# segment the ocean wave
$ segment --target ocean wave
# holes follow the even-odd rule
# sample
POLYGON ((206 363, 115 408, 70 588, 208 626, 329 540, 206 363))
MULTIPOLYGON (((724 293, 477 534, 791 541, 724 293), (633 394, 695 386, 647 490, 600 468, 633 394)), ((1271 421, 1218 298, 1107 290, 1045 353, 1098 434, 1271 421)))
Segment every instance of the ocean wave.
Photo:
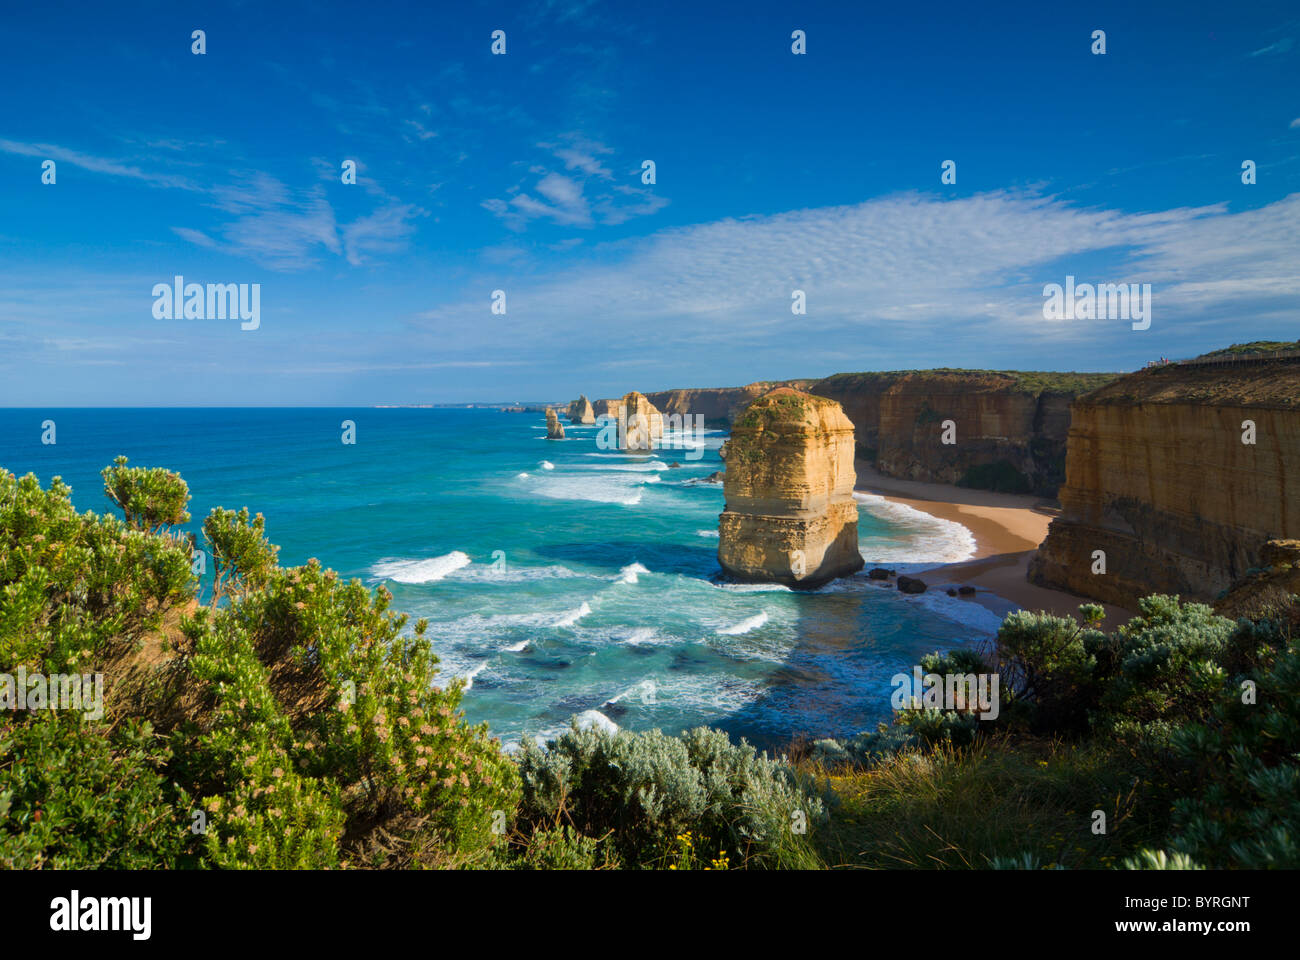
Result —
POLYGON ((546 460, 540 461, 541 468, 545 470, 555 470, 554 464, 546 460))
POLYGON ((527 639, 501 648, 507 652, 522 652, 531 646, 534 641, 527 639))
POLYGON ((633 628, 626 637, 622 638, 623 642, 632 645, 638 645, 656 642, 659 639, 654 628, 646 627, 633 628))
POLYGON ((765 610, 757 614, 733 625, 717 629, 716 633, 720 635, 732 636, 745 634, 763 625, 768 622, 769 616, 765 610))
POLYGON ((651 571, 640 563, 635 562, 620 569, 620 576, 617 582, 627 584, 634 584, 638 583, 638 574, 649 574, 651 571))
POLYGON ((868 563, 915 564, 931 564, 961 562, 972 558, 976 551, 976 541, 971 531, 960 523, 936 517, 907 505, 893 502, 874 494, 854 492, 854 497, 863 509, 886 523, 897 532, 892 536, 859 536, 859 551, 868 563))
POLYGON ((560 565, 535 566, 531 567, 507 562, 502 569, 491 563, 478 563, 458 569, 449 574, 450 579, 486 583, 506 583, 513 584, 560 579, 595 579, 589 575, 580 573, 560 565))
POLYGON ((486 660, 468 671, 459 675, 461 679, 465 680, 464 691, 469 691, 473 686, 475 677, 488 665, 486 660))
POLYGON ((521 472, 517 474, 517 478, 524 479, 529 478, 530 474, 526 472, 521 472))
POLYGON ((421 584, 441 580, 449 574, 471 563, 470 556, 460 551, 452 551, 451 553, 430 559, 388 559, 377 562, 372 568, 371 573, 376 577, 405 584, 421 584))
POLYGON ((708 538, 719 538, 719 531, 708 529, 701 529, 696 531, 698 536, 708 538))
POLYGON ((576 469, 595 471, 624 472, 661 472, 669 469, 667 464, 658 460, 653 460, 648 462, 605 464, 578 464, 574 465, 576 469))
POLYGON ((579 620, 591 613, 591 608, 587 602, 583 602, 579 607, 563 614, 552 624, 557 627, 569 627, 574 625, 579 620))
POLYGON ((598 710, 590 709, 577 715, 574 722, 580 731, 595 727, 607 733, 617 733, 620 729, 619 725, 598 710))
POLYGON ((549 499, 574 500, 616 504, 629 506, 639 504, 643 496, 643 477, 637 473, 621 476, 613 474, 593 474, 571 475, 562 474, 548 477, 538 484, 534 491, 537 495, 549 499))

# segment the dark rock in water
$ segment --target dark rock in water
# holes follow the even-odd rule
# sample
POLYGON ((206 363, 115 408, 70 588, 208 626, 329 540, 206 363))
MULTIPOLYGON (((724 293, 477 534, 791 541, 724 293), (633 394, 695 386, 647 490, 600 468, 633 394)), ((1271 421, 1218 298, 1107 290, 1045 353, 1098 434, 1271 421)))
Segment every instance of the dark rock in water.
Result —
POLYGON ((904 593, 913 594, 919 594, 925 592, 927 588, 925 582, 919 579, 906 576, 899 576, 897 583, 898 589, 904 593))
POLYGON ((972 586, 964 585, 958 588, 958 594, 965 596, 974 595, 976 592, 976 588, 972 586))
POLYGON ((722 483, 724 479, 724 473, 720 471, 716 471, 705 478, 703 482, 716 483, 722 483))
POLYGON ((628 711, 628 707, 624 703, 613 701, 606 701, 600 708, 601 712, 612 718, 625 715, 628 711))
POLYGON ((875 580, 885 580, 896 575, 894 571, 879 567, 871 569, 868 573, 868 578, 875 580))
POLYGON ((957 596, 957 589, 949 587, 946 592, 948 596, 957 596))
POLYGON ((677 469, 681 468, 681 464, 677 462, 673 462, 668 465, 668 469, 677 469))

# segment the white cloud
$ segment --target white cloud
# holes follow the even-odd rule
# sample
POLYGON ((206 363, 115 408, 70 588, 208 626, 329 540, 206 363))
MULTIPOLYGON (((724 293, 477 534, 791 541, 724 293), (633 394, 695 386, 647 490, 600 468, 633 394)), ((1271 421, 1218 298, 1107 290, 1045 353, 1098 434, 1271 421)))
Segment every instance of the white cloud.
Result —
MULTIPOLYGON (((1253 318, 1276 318, 1300 296, 1300 193, 1255 210, 1231 213, 1224 204, 1140 214, 1074 207, 1057 198, 1003 190, 954 200, 904 193, 853 205, 726 220, 658 232, 644 239, 597 247, 589 259, 543 280, 511 287, 510 314, 520 341, 581 343, 584 335, 617 323, 618 350, 720 348, 801 350, 816 342, 847 348, 977 344, 996 348, 1012 342, 1092 340, 1128 331, 1127 322, 1048 323, 1042 319, 1042 286, 1073 272, 1081 282, 1152 282, 1160 324, 1221 322, 1224 339, 1241 339, 1241 324, 1253 318), (790 314, 793 289, 807 292, 808 315, 790 314)), ((445 305, 422 314, 437 326, 484 310, 481 301, 445 305)))
POLYGON ((637 178, 628 177, 635 185, 614 182, 614 174, 597 157, 614 153, 612 149, 600 143, 571 135, 564 144, 542 143, 537 145, 563 162, 567 175, 552 170, 545 163, 531 165, 528 171, 539 179, 526 191, 521 183, 508 191, 509 199, 491 198, 481 205, 501 218, 511 230, 523 230, 531 220, 548 220, 558 225, 588 228, 598 223, 609 225, 619 224, 636 217, 652 214, 667 205, 668 200, 651 190, 641 187, 637 178))

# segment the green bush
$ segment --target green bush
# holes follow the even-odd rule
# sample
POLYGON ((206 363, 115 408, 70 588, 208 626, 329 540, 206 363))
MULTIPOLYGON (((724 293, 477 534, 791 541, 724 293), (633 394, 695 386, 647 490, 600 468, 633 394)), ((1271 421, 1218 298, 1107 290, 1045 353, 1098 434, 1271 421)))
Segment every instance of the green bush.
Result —
POLYGON ((1255 676, 1257 702, 1249 703, 1240 685, 1228 687, 1219 698, 1208 721, 1190 725, 1173 735, 1174 753, 1187 769, 1181 786, 1186 793, 1175 802, 1172 847, 1211 867, 1272 868, 1300 868, 1300 650, 1293 644, 1266 670, 1255 676))
POLYGON ((185 510, 190 498, 187 486, 180 476, 174 472, 155 468, 128 467, 128 458, 119 455, 111 466, 102 471, 106 496, 124 512, 126 523, 133 529, 152 534, 164 526, 173 526, 188 522, 191 515, 185 510))
POLYGON ((607 838, 624 864, 634 867, 667 866, 674 862, 679 836, 691 832, 699 849, 711 855, 716 849, 737 865, 756 867, 801 866, 814 862, 805 834, 796 832, 803 824, 809 833, 826 820, 822 800, 809 792, 787 765, 758 754, 747 743, 733 745, 724 732, 700 727, 673 738, 655 730, 639 733, 573 729, 543 748, 527 740, 519 759, 523 791, 519 817, 527 828, 571 825, 586 837, 607 838))
POLYGON ((0 714, 0 869, 148 869, 178 865, 191 824, 185 797, 169 787, 161 773, 169 755, 146 723, 124 723, 114 730, 74 713, 44 711, 38 715, 11 721, 0 714))

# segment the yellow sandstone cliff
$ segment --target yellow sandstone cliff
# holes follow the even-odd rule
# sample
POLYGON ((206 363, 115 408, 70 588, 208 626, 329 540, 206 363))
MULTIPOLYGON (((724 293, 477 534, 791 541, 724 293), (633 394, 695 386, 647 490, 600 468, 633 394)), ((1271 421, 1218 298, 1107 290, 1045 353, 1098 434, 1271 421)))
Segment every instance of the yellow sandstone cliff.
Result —
POLYGON ((865 565, 857 547, 857 507, 852 495, 855 480, 853 426, 835 401, 781 387, 757 399, 737 417, 726 446, 725 507, 719 522, 719 560, 725 572, 739 580, 783 583, 789 586, 811 587, 861 569, 865 565))
POLYGON ((713 426, 729 426, 744 408, 768 391, 781 387, 788 387, 799 390, 806 390, 813 380, 789 380, 773 382, 756 382, 740 387, 718 388, 678 389, 650 393, 646 396, 654 406, 664 414, 677 414, 683 416, 703 416, 706 424, 713 426))
POLYGON ((1064 487, 1060 491, 1062 510, 1030 565, 1030 580, 1133 609, 1137 598, 1159 591, 1208 602, 1260 563, 1268 540, 1300 537, 1300 359, 1217 364, 1172 365, 1140 371, 1074 401, 1064 487))
POLYGON ((641 393, 634 391, 625 395, 620 402, 619 416, 625 419, 620 426, 620 445, 622 449, 650 451, 663 437, 663 420, 660 411, 641 393))
POLYGON ((596 415, 591 403, 585 395, 580 395, 580 397, 569 405, 567 416, 571 423, 588 425, 595 423, 596 415))

